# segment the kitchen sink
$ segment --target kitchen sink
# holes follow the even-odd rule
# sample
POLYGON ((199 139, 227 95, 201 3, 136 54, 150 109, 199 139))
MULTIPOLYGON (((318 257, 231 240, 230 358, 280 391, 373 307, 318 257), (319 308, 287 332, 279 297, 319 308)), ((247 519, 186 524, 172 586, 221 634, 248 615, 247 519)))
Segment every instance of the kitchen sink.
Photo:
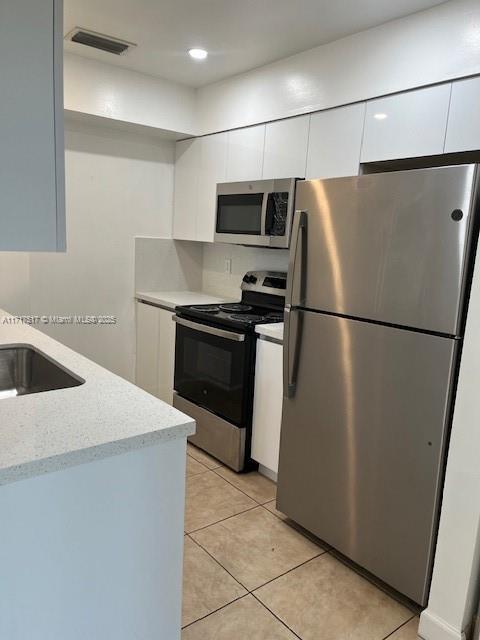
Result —
POLYGON ((23 395, 73 387, 83 384, 84 380, 74 375, 30 345, 17 345, 15 346, 0 347, 0 399, 23 395))

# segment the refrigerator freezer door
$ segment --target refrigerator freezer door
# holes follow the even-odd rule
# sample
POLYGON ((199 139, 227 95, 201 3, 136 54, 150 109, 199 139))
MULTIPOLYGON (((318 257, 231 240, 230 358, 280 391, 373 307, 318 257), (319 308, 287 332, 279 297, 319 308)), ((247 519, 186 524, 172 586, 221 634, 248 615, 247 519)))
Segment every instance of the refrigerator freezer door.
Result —
POLYGON ((305 283, 305 307, 313 309, 454 335, 459 333, 461 325, 460 311, 464 287, 466 256, 472 216, 471 212, 475 179, 475 165, 458 166, 368 175, 356 177, 300 182, 297 186, 296 209, 307 211, 306 258, 301 250, 297 252, 296 272, 301 269, 300 259, 306 259, 305 283))
POLYGON ((435 531, 439 492, 442 476, 442 457, 447 429, 452 372, 457 340, 296 309, 302 328, 298 354, 295 391, 290 398, 284 398, 278 482, 277 506, 281 511, 358 564, 419 604, 425 604, 435 531))

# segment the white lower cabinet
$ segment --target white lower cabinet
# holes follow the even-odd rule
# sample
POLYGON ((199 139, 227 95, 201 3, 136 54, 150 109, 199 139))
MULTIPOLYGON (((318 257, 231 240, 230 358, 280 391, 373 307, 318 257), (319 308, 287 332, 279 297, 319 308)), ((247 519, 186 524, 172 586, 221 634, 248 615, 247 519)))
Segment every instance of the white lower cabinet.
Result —
POLYGON ((138 386, 161 399, 171 404, 173 400, 173 388, 175 345, 175 326, 172 320, 174 313, 170 311, 141 302, 137 302, 136 377, 135 381, 138 386))
POLYGON ((283 345, 266 340, 258 339, 257 344, 254 401, 252 436, 252 446, 251 457, 272 472, 278 473, 278 465, 283 393, 283 345))

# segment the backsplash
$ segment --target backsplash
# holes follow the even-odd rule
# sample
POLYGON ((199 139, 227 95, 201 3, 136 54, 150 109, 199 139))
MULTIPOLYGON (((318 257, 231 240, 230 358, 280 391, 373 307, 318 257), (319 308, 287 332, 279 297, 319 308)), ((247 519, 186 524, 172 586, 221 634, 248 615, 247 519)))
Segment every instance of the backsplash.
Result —
POLYGON ((175 291, 190 290, 197 291, 202 289, 202 263, 203 259, 201 243, 184 241, 177 241, 170 238, 146 237, 137 236, 135 240, 135 291, 175 291))
POLYGON ((267 249, 217 243, 213 244, 205 243, 203 253, 203 276, 202 289, 206 292, 216 295, 238 298, 240 294, 240 286, 243 275, 250 270, 264 270, 287 271, 289 250, 267 249), (225 272, 225 260, 231 260, 231 273, 225 272))

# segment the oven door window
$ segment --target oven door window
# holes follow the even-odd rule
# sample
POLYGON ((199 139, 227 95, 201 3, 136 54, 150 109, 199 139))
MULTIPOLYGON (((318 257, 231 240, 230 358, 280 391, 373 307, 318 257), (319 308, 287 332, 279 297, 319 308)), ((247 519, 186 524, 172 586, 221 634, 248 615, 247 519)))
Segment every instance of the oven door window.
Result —
POLYGON ((217 233, 259 235, 262 233, 262 209, 264 193, 250 193, 248 194, 226 195, 219 195, 217 199, 217 210, 216 229, 217 233))
POLYGON ((176 327, 175 375, 174 380, 175 390, 183 397, 211 411, 238 426, 244 426, 244 408, 247 390, 245 382, 247 367, 247 345, 245 341, 238 342, 179 325, 176 327))

